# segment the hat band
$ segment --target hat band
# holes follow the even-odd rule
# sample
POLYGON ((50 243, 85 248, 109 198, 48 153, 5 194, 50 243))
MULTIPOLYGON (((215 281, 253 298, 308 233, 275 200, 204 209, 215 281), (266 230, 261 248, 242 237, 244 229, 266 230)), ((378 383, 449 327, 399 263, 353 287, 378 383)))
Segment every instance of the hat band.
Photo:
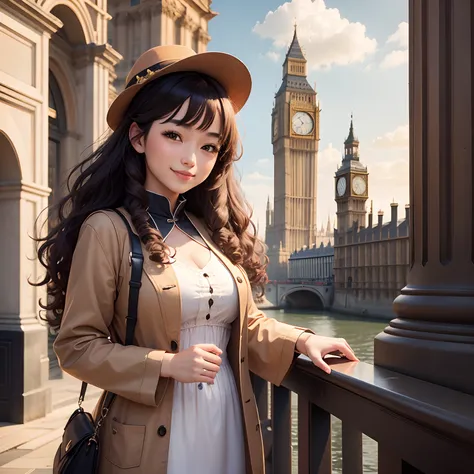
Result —
POLYGON ((153 76, 157 72, 175 63, 178 60, 165 60, 148 67, 141 71, 130 80, 126 85, 125 89, 136 84, 140 84, 144 82, 153 76))

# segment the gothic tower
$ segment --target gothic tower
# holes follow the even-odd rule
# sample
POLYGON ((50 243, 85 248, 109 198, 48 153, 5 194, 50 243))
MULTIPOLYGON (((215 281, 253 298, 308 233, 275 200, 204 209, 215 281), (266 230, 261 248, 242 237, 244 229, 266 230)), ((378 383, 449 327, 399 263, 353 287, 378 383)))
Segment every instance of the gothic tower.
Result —
POLYGON ((344 143, 345 153, 342 163, 335 176, 335 199, 337 203, 337 225, 338 245, 341 237, 357 222, 359 227, 366 226, 366 211, 365 206, 368 196, 368 175, 367 168, 359 160, 359 142, 354 135, 353 121, 351 115, 351 120, 349 134, 344 143))
POLYGON ((307 81, 307 62, 299 43, 295 26, 294 36, 283 65, 283 78, 281 86, 276 95, 272 116, 272 139, 274 159, 274 202, 270 223, 267 219, 266 240, 270 261, 268 272, 270 279, 287 279, 287 263, 291 253, 305 246, 310 246, 316 241, 317 181, 317 158, 319 135, 319 115, 320 111, 316 92, 307 81))

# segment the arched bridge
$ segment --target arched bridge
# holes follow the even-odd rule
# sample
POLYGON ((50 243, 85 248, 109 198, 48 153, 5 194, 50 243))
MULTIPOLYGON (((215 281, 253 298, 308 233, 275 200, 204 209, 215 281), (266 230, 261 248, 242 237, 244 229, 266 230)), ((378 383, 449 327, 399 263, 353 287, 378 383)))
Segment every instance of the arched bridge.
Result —
POLYGON ((269 303, 276 307, 288 309, 304 309, 321 310, 331 307, 333 296, 333 286, 331 281, 327 280, 288 280, 286 281, 269 281, 266 287, 265 296, 269 303))

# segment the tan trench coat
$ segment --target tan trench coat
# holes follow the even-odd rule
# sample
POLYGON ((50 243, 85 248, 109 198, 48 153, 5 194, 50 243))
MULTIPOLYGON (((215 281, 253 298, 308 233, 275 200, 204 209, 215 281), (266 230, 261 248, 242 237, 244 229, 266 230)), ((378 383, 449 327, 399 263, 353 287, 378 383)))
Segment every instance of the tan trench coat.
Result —
MULTIPOLYGON (((140 293, 134 346, 124 346, 116 341, 124 341, 126 323, 130 269, 128 256, 130 248, 127 231, 119 216, 111 211, 99 211, 88 217, 81 229, 71 268, 62 325, 54 346, 62 368, 73 376, 118 395, 101 429, 100 474, 166 474, 169 444, 174 383, 172 379, 159 376, 164 351, 175 352, 179 346, 181 319, 179 288, 172 265, 160 266, 150 260, 144 247, 144 268, 140 293)), ((249 374, 250 370, 276 385, 280 384, 295 358, 295 342, 305 328, 296 328, 266 317, 255 307, 247 275, 242 268, 231 263, 213 243, 205 226, 200 220, 187 214, 211 249, 230 271, 238 289, 240 316, 234 321, 227 351, 240 396, 244 425, 246 450, 247 474, 264 474, 264 463, 261 430, 249 374)))

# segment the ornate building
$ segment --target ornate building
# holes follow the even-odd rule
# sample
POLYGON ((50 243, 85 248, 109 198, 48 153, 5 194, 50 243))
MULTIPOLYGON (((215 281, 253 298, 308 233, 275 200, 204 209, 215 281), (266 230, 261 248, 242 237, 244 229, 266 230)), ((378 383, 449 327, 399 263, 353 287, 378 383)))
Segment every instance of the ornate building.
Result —
POLYGON ((345 142, 345 155, 335 177, 335 197, 337 204, 337 228, 334 233, 334 267, 335 285, 334 310, 367 315, 393 317, 392 302, 405 285, 409 266, 409 246, 408 235, 409 207, 405 206, 405 216, 398 220, 398 204, 391 203, 391 221, 383 224, 383 212, 379 211, 377 222, 373 222, 373 213, 372 206, 367 220, 366 202, 368 198, 368 170, 359 160, 359 143, 354 134, 353 123, 351 119, 349 134, 345 142))
POLYGON ((211 0, 114 0, 108 7, 107 0, 1 0, 0 5, 0 161, 0 257, 2 262, 0 277, 0 421, 23 422, 42 416, 50 410, 51 397, 47 386, 49 361, 46 329, 38 320, 38 299, 45 297, 44 288, 34 288, 27 283, 28 277, 37 282, 44 270, 35 259, 35 245, 29 236, 35 234, 35 219, 43 208, 62 193, 62 184, 70 169, 84 158, 83 154, 107 132, 105 117, 110 102, 115 96, 114 81, 120 87, 125 73, 142 49, 164 43, 180 42, 204 51, 208 42, 207 21, 216 15, 210 9, 211 0), (109 35, 108 29, 111 18, 114 25, 109 35))
POLYGON ((295 26, 294 36, 283 65, 283 78, 281 86, 276 94, 274 107, 272 113, 272 137, 274 160, 274 199, 273 208, 267 203, 266 241, 270 261, 268 271, 271 280, 285 280, 288 276, 288 263, 291 253, 305 246, 312 246, 316 241, 317 230, 316 226, 317 196, 317 158, 319 135, 319 115, 320 111, 316 92, 307 80, 307 62, 299 43, 295 26))
POLYGON ((206 0, 108 0, 108 12, 113 16, 109 24, 108 37, 109 41, 120 53, 125 58, 116 67, 117 78, 115 82, 116 89, 121 90, 124 86, 125 78, 130 68, 141 53, 156 45, 180 44, 191 47, 197 52, 206 51, 210 38, 208 31, 208 21, 218 15, 210 9, 212 1, 206 0))

